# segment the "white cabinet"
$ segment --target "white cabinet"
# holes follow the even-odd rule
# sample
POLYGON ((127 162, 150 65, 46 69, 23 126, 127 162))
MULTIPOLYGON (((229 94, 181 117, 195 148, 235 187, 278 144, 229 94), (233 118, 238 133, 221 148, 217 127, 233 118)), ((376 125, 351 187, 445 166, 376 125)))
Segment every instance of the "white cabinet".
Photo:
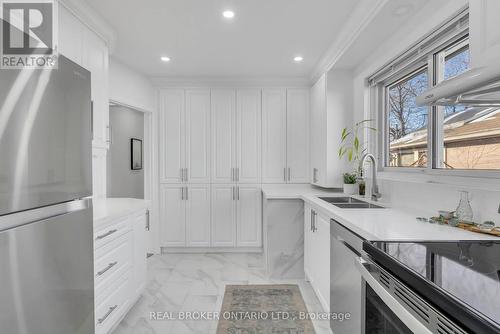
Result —
POLYGON ((262 92, 262 135, 263 139, 262 152, 263 160, 262 171, 263 183, 282 183, 286 182, 286 95, 286 89, 264 89, 262 92))
POLYGON ((206 89, 187 90, 179 89, 167 89, 161 91, 160 100, 160 181, 164 183, 178 183, 182 182, 201 183, 210 183, 210 91, 206 89))
POLYGON ((187 187, 185 202, 186 204, 186 246, 191 247, 210 247, 210 216, 211 204, 210 199, 211 197, 209 185, 193 184, 187 187))
POLYGON ((262 171, 263 183, 307 183, 309 179, 309 92, 305 89, 283 89, 264 89, 262 93, 262 132, 263 142, 262 149, 263 161, 262 171))
POLYGON ((310 178, 309 165, 309 108, 310 102, 308 89, 287 89, 287 167, 288 181, 292 183, 309 183, 310 178))
POLYGON ((185 185, 175 185, 163 184, 160 188, 160 218, 161 234, 161 246, 170 247, 181 247, 185 246, 186 240, 186 235, 185 224, 186 214, 184 198, 185 196, 185 185))
POLYGON ((186 177, 185 181, 193 183, 210 183, 210 90, 206 89, 197 89, 195 90, 186 90, 185 96, 186 100, 186 124, 186 177))
POLYGON ((262 247, 262 228, 261 187, 258 185, 212 185, 212 247, 262 247))
POLYGON ((471 59, 473 67, 490 66, 498 66, 498 61, 500 58, 500 22, 498 18, 498 13, 500 13, 500 1, 496 0, 469 0, 470 20, 470 33, 471 55, 471 59))
POLYGON ((236 247, 236 207, 234 203, 235 201, 235 185, 213 185, 212 188, 212 247, 236 247))
POLYGON ((59 52, 77 64, 82 65, 83 30, 84 28, 83 24, 63 6, 58 6, 59 17, 58 42, 59 52))
POLYGON ((210 185, 196 184, 187 185, 179 184, 162 184, 160 191, 161 246, 168 247, 208 247, 210 243, 210 185))
POLYGON ((236 201, 237 227, 237 246, 242 247, 261 247, 262 243, 262 192, 260 186, 242 185, 237 187, 236 201))
MULTIPOLYGON (((94 239, 97 240, 94 244, 94 285, 95 333, 100 334, 106 334, 111 332, 117 325, 139 298, 144 290, 147 281, 146 248, 146 227, 148 216, 147 207, 142 206, 132 209, 123 206, 123 212, 118 214, 116 210, 111 210, 117 217, 99 216, 95 223, 94 239)), ((115 204, 109 204, 116 208, 115 204)), ((113 198, 110 202, 117 200, 113 198)))
POLYGON ((211 91, 212 133, 212 182, 217 183, 230 183, 234 181, 234 169, 236 165, 235 150, 236 152, 236 93, 234 89, 219 89, 211 91))
POLYGON ((261 89, 238 89, 237 94, 236 123, 236 181, 240 183, 253 184, 261 182, 261 140, 262 136, 261 131, 261 89))
POLYGON ((352 169, 348 164, 345 159, 341 160, 338 156, 338 151, 341 144, 341 137, 342 129, 346 127, 352 126, 352 91, 351 87, 352 77, 348 71, 340 70, 332 70, 321 77, 311 89, 311 110, 310 139, 311 161, 310 165, 311 173, 311 183, 318 186, 325 187, 342 187, 343 182, 342 177, 343 173, 352 169))
POLYGON ((248 183, 259 183, 261 170, 261 96, 260 89, 218 89, 212 90, 211 97, 212 119, 212 183, 229 183, 233 182, 248 183))
POLYGON ((309 206, 306 206, 305 214, 304 237, 304 270, 307 278, 310 282, 312 287, 318 298, 325 312, 329 312, 330 304, 330 223, 329 218, 319 213, 309 206))

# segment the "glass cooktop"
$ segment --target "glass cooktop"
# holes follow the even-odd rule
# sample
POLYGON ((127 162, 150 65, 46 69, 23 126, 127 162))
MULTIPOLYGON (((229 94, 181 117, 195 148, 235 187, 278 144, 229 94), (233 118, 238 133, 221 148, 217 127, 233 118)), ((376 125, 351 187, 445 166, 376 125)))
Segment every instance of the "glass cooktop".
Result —
POLYGON ((489 333, 500 333, 500 241, 462 241, 458 242, 365 242, 364 249, 374 260, 390 271, 404 283, 459 322, 470 330, 483 328, 489 333))

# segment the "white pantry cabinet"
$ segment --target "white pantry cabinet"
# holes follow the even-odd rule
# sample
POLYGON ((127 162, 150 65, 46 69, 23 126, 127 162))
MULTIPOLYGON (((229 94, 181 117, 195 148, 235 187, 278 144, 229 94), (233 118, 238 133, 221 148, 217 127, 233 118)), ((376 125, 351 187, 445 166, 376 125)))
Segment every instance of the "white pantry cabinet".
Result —
POLYGON ((318 298, 325 312, 329 312, 330 306, 330 219, 320 213, 306 204, 305 211, 304 242, 304 269, 306 277, 310 282, 312 287, 318 298))
POLYGON ((161 91, 160 96, 160 179, 161 183, 179 183, 183 182, 198 183, 210 183, 210 90, 206 89, 166 89, 161 91))
POLYGON ((500 12, 500 1, 496 0, 469 0, 470 22, 470 33, 471 55, 471 59, 473 67, 492 66, 497 66, 500 58, 500 22, 498 15, 500 12))
POLYGON ((309 93, 307 89, 294 88, 294 89, 277 88, 273 89, 262 89, 262 154, 263 158, 262 165, 262 183, 307 183, 309 178, 309 93))
POLYGON ((234 182, 247 183, 259 183, 261 170, 261 96, 260 89, 213 89, 211 93, 212 133, 212 183, 230 183, 234 182))
POLYGON ((232 184, 228 185, 217 184, 212 186, 212 247, 260 247, 262 246, 261 187, 258 185, 236 185, 232 184))
POLYGON ((342 187, 343 182, 342 177, 343 173, 352 169, 348 164, 345 159, 341 160, 338 156, 338 152, 341 144, 341 137, 342 129, 352 125, 352 91, 351 86, 352 80, 352 76, 348 71, 338 70, 332 70, 319 78, 319 79, 311 89, 311 109, 310 140, 311 160, 310 164, 311 172, 311 184, 326 188, 335 187, 342 187))
POLYGON ((160 202, 161 236, 162 246, 169 247, 210 247, 210 185, 198 184, 192 184, 188 185, 180 184, 163 184, 160 188, 160 202))

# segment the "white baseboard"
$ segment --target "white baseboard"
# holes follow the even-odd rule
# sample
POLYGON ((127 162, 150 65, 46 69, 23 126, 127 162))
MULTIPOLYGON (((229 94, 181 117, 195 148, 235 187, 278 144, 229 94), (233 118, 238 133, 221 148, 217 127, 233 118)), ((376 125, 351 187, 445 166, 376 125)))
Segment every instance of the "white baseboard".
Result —
POLYGON ((263 248, 259 247, 260 248, 250 247, 216 247, 161 247, 161 254, 176 253, 263 253, 263 248))

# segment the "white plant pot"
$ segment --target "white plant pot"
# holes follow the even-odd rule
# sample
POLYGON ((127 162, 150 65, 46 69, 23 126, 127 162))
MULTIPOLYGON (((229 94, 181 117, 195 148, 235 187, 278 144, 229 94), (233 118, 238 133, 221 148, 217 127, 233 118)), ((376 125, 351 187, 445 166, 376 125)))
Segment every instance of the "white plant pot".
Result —
POLYGON ((343 186, 343 190, 344 194, 349 195, 353 195, 358 194, 358 192, 359 188, 357 183, 355 184, 344 184, 343 186))

